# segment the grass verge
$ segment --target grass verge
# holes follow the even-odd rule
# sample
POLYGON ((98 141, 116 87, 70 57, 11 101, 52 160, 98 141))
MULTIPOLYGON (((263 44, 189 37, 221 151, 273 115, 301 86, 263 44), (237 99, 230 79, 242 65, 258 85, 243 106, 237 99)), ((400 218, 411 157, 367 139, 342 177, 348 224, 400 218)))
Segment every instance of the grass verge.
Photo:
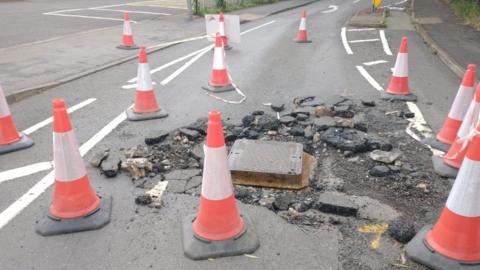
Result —
POLYGON ((459 16, 465 20, 469 24, 475 28, 475 29, 480 30, 480 0, 447 0, 446 2, 452 7, 457 16, 459 16))
POLYGON ((239 4, 230 4, 226 3, 221 7, 208 7, 202 8, 198 7, 200 5, 197 5, 198 8, 195 7, 195 2, 194 5, 194 14, 202 16, 206 14, 215 14, 221 12, 228 12, 241 9, 267 4, 278 2, 278 0, 247 0, 241 2, 243 3, 239 4))

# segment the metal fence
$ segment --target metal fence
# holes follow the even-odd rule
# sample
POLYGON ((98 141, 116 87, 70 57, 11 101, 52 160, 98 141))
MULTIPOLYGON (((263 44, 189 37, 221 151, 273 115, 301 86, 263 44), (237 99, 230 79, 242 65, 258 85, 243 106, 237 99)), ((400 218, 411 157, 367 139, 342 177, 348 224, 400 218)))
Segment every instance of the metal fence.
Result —
POLYGON ((264 3, 264 4, 279 1, 277 0, 192 0, 194 9, 202 10, 212 8, 216 8, 227 9, 229 5, 232 6, 243 6, 251 4, 260 4, 264 3))

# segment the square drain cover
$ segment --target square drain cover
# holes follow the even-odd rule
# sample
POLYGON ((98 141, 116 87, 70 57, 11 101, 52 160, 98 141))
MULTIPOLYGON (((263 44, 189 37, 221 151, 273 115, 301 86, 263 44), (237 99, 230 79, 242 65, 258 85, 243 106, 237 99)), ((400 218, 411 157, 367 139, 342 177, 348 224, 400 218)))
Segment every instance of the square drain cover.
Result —
MULTIPOLYGON (((308 186, 308 181, 311 169, 305 170, 304 161, 303 145, 298 143, 290 142, 247 140, 244 139, 235 141, 231 149, 229 156, 229 164, 234 184, 281 188, 299 189, 308 186)), ((312 157, 308 157, 308 164, 311 164, 312 157)), ((307 169, 313 166, 306 166, 307 169)))

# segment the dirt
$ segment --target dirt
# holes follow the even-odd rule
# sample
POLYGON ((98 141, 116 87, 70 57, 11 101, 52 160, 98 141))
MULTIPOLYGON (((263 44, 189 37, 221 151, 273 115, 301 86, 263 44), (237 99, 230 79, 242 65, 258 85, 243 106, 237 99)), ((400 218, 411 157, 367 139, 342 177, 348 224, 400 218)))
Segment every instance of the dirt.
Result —
MULTIPOLYGON (((433 173, 430 150, 409 136, 405 131, 412 115, 403 102, 351 100, 338 96, 324 102, 314 97, 302 97, 289 104, 280 114, 282 121, 276 118, 276 113, 257 111, 244 117, 240 124, 224 122, 227 148, 236 140, 241 138, 298 142, 304 144, 304 151, 317 158, 317 167, 308 188, 297 191, 235 186, 236 198, 244 203, 268 208, 289 222, 308 229, 324 226, 337 226, 342 234, 340 244, 339 259, 343 269, 402 269, 408 265, 409 269, 427 269, 404 259, 403 244, 395 240, 390 235, 404 241, 413 230, 418 230, 424 225, 435 221, 447 198, 451 183, 433 173), (345 216, 330 210, 322 212, 323 207, 316 207, 319 196, 326 192, 339 192, 359 208, 358 212, 345 216), (368 154, 377 149, 388 151, 398 151, 402 154, 391 164, 385 164, 371 159, 368 154), (316 106, 325 106, 335 117, 335 121, 328 121, 330 126, 325 129, 325 121, 321 121, 321 126, 315 126, 315 113, 319 114, 320 110, 315 111, 316 106), (369 172, 374 166, 388 166, 390 173, 383 177, 373 177, 369 172), (328 132, 332 138, 337 133, 341 138, 333 143, 322 135, 328 132), (365 233, 364 226, 383 229, 373 233, 365 233), (351 147, 352 140, 359 140, 359 147, 351 147), (378 246, 373 247, 374 241, 378 236, 378 246), (390 222, 394 226, 387 231, 390 222)), ((206 119, 202 118, 188 126, 166 133, 159 134, 158 144, 151 140, 144 156, 153 164, 153 169, 140 178, 132 178, 132 182, 139 188, 149 189, 168 175, 169 187, 166 192, 188 194, 199 197, 201 188, 202 148, 206 132, 206 119)), ((323 107, 320 115, 327 113, 323 107)), ((351 202, 342 201, 349 207, 351 202)), ((142 200, 137 203, 149 204, 142 200)))

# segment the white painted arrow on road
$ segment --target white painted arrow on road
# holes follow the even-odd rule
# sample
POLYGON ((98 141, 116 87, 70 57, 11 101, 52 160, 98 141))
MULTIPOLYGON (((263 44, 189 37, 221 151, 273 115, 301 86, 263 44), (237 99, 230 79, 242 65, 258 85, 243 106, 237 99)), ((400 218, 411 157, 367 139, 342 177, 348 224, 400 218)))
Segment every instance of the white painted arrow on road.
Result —
POLYGON ((328 9, 329 7, 329 9, 322 12, 323 13, 330 13, 334 12, 338 10, 338 6, 334 5, 329 5, 328 9))

